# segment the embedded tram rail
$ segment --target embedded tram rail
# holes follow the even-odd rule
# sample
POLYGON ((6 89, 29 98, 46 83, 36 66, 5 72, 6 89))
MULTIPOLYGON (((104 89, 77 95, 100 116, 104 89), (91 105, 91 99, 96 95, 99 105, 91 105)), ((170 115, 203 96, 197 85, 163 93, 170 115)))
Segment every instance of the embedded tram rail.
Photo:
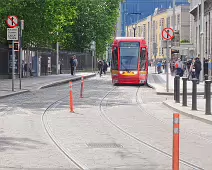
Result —
MULTIPOLYGON (((137 137, 128 132, 112 121, 106 114, 108 102, 107 100, 104 107, 103 105, 104 101, 107 96, 111 94, 111 92, 112 92, 118 88, 119 87, 115 87, 111 90, 103 97, 99 106, 100 112, 103 117, 115 128, 116 128, 121 132, 126 135, 130 137, 134 140, 145 146, 150 148, 155 151, 160 153, 172 159, 172 154, 168 153, 157 147, 156 147, 149 143, 143 140, 139 139, 139 137, 137 137)), ((188 162, 184 160, 180 159, 180 163, 190 168, 194 168, 196 170, 204 170, 204 169, 194 164, 188 162)), ((140 101, 138 99, 138 93, 140 89, 140 85, 137 89, 136 94, 135 96, 137 105, 139 109, 149 114, 141 105, 140 101)), ((120 103, 115 103, 118 105, 120 105, 120 103)), ((156 118, 155 116, 154 118, 156 118)))
MULTIPOLYGON (((145 139, 142 134, 143 132, 138 129, 138 131, 132 131, 126 128, 122 123, 116 121, 121 118, 119 113, 115 122, 112 116, 116 112, 110 113, 112 107, 115 108, 121 108, 126 106, 139 108, 138 109, 144 118, 145 117, 147 121, 152 119, 153 124, 157 119, 163 124, 167 124, 167 122, 160 119, 145 108, 145 94, 140 93, 151 88, 144 86, 117 86, 113 87, 112 85, 105 89, 105 92, 102 88, 103 86, 102 82, 107 81, 106 85, 110 81, 99 78, 96 80, 92 79, 86 80, 87 85, 85 86, 89 92, 85 94, 85 98, 81 99, 79 98, 80 90, 79 86, 81 82, 74 82, 73 84, 75 88, 73 92, 75 97, 76 97, 75 102, 76 107, 80 107, 80 102, 84 102, 88 101, 94 105, 98 105, 97 115, 102 118, 97 120, 103 123, 104 122, 107 124, 108 134, 110 136, 116 141, 116 134, 120 133, 123 138, 127 138, 132 143, 138 143, 133 148, 142 152, 137 152, 133 156, 133 158, 139 160, 141 154, 146 154, 148 149, 152 153, 161 155, 162 159, 167 160, 171 160, 172 154, 164 148, 157 145, 145 139), (131 89, 134 92, 131 94, 125 92, 131 89), (93 96, 94 92, 96 94, 93 96)), ((76 169, 82 169, 84 170, 93 169, 92 165, 79 157, 74 155, 76 154, 63 143, 64 138, 61 139, 60 136, 55 135, 51 127, 54 124, 49 124, 48 119, 52 116, 48 116, 55 110, 58 110, 65 106, 66 108, 69 98, 68 94, 69 89, 67 84, 67 89, 62 91, 64 92, 55 98, 55 96, 51 97, 45 106, 45 110, 42 112, 41 119, 44 131, 47 135, 54 147, 58 149, 71 163, 75 165, 76 169)), ((186 159, 181 159, 180 162, 181 166, 185 167, 185 170, 191 169, 204 170, 200 166, 190 162, 190 160, 186 161, 186 159)), ((124 149, 129 149, 129 145, 124 142, 120 145, 123 145, 124 149)), ((17 104, 22 105, 28 98, 17 104)), ((146 160, 152 157, 147 154, 146 160)), ((105 162, 104 166, 110 166, 105 162)), ((154 127, 159 131, 158 126, 154 127)), ((75 145, 71 145, 70 147, 75 147, 75 145)), ((169 126, 166 126, 166 127, 168 131, 169 126)), ((203 138, 201 139, 207 140, 207 138, 203 138)), ((137 167, 142 167, 142 164, 137 167)), ((74 114, 80 114, 78 113, 71 113, 74 114)), ((93 133, 97 133, 95 130, 93 133)), ((199 134, 193 134, 197 136, 199 134)), ((184 131, 183 133, 188 133, 184 131)), ((129 169, 133 167, 128 167, 129 169)), ((104 155, 104 152, 101 153, 104 155)), ((160 169, 164 169, 163 167, 160 169)), ((132 113, 128 114, 131 115, 132 113)))
MULTIPOLYGON (((110 102, 105 98, 109 97, 107 96, 114 97, 110 95, 114 93, 119 87, 116 86, 109 90, 101 99, 99 105, 99 114, 110 124, 112 128, 118 129, 122 134, 128 136, 133 140, 153 150, 154 151, 166 156, 170 159, 172 158, 172 154, 169 153, 151 144, 146 141, 141 139, 140 140, 138 136, 133 135, 132 133, 128 132, 124 129, 111 120, 107 115, 107 112, 108 104, 112 104, 114 106, 119 106, 128 104, 124 102, 114 101, 110 102)), ((47 133, 50 138, 62 153, 80 169, 89 169, 89 166, 85 165, 82 161, 77 158, 65 149, 54 136, 49 129, 47 124, 45 120, 45 114, 49 114, 48 113, 49 110, 57 108, 62 102, 63 100, 68 98, 68 94, 67 96, 63 97, 60 99, 51 104, 45 111, 42 116, 42 121, 45 129, 47 133)), ((128 103, 129 105, 136 105, 139 109, 143 111, 147 114, 150 114, 142 107, 141 103, 142 101, 138 99, 139 90, 141 90, 141 86, 137 87, 137 88, 135 96, 136 104, 132 104, 128 103)), ((180 163, 186 166, 186 167, 198 170, 202 170, 204 169, 200 167, 194 164, 193 164, 181 159, 180 163)), ((147 88, 149 87, 143 86, 143 88, 147 88)))

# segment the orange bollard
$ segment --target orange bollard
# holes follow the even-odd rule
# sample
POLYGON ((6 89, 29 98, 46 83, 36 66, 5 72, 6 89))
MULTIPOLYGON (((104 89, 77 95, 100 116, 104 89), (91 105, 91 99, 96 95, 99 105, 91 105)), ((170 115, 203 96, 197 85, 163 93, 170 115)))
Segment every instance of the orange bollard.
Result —
POLYGON ((84 77, 82 75, 81 82, 81 87, 80 94, 80 98, 83 98, 84 84, 84 77))
POLYGON ((180 123, 179 124, 180 119, 180 115, 178 113, 174 113, 173 116, 173 155, 172 159, 173 157, 173 162, 172 164, 173 170, 179 170, 179 143, 180 123))
POLYGON ((70 82, 70 112, 74 112, 74 108, 73 97, 72 86, 72 82, 70 82))

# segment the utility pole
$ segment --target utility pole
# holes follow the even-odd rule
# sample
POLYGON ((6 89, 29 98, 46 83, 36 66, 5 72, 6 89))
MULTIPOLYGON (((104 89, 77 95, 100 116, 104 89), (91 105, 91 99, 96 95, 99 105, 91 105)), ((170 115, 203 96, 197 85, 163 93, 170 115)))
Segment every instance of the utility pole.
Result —
POLYGON ((22 80, 22 75, 23 69, 22 71, 22 66, 23 62, 22 64, 23 56, 23 49, 22 51, 23 47, 23 44, 22 31, 24 28, 24 20, 20 20, 20 26, 19 29, 20 33, 19 37, 20 35, 19 39, 20 38, 19 42, 20 40, 19 46, 20 44, 20 56, 19 63, 20 61, 19 65, 20 79, 20 83, 19 86, 21 90, 22 88, 22 83, 21 78, 22 80))
POLYGON ((175 23, 176 17, 175 10, 176 0, 173 0, 173 14, 172 25, 174 32, 175 30, 175 23))
MULTIPOLYGON (((59 66, 59 43, 57 40, 56 49, 56 74, 60 74, 59 73, 58 69, 59 70, 58 64, 59 66)), ((57 30, 57 39, 59 34, 57 30)), ((58 25, 57 28, 59 28, 58 25)))
POLYGON ((200 31, 201 37, 201 52, 200 50, 201 54, 200 59, 201 59, 202 71, 200 73, 200 79, 201 83, 203 81, 204 73, 203 69, 204 63, 204 0, 201 0, 201 23, 200 28, 201 26, 201 33, 200 31))

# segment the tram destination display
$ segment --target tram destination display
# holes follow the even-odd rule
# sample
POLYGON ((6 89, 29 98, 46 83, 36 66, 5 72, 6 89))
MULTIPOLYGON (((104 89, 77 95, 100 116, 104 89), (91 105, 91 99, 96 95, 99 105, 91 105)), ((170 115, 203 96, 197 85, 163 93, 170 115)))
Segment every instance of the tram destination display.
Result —
POLYGON ((120 42, 120 47, 139 47, 140 45, 140 43, 138 42, 120 42))

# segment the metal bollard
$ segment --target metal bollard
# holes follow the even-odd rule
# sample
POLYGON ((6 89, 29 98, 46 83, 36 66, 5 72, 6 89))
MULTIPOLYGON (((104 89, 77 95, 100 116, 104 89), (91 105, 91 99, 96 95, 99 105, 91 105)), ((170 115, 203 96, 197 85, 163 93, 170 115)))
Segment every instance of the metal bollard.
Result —
MULTIPOLYGON (((206 97, 206 82, 204 85, 204 100, 206 97)), ((206 74, 203 76, 205 77, 205 81, 208 80, 208 75, 206 74)))
POLYGON ((188 78, 186 77, 181 78, 183 79, 183 99, 182 97, 183 104, 181 105, 186 106, 187 106, 187 82, 188 78))
POLYGON ((211 80, 205 80, 206 87, 205 90, 206 99, 205 112, 206 115, 211 115, 211 80))
POLYGON ((176 103, 180 103, 180 76, 178 75, 176 75, 176 103))
POLYGON ((174 78, 174 99, 176 102, 176 75, 174 78))
POLYGON ((192 85, 193 83, 192 88, 192 110, 197 110, 197 83, 198 79, 194 78, 193 80, 192 78, 192 85))

